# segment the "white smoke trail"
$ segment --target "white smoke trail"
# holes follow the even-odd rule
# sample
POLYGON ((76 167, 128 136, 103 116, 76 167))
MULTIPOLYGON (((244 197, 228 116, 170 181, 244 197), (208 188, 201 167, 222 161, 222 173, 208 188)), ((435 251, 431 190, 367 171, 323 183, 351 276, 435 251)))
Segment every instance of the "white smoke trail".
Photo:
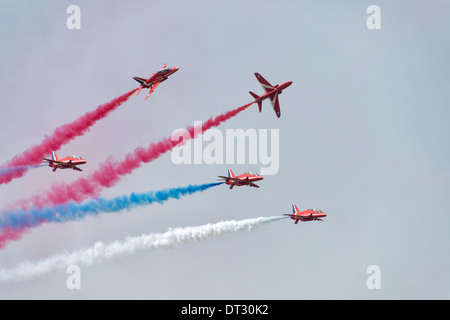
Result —
POLYGON ((77 250, 70 253, 66 252, 61 254, 54 255, 48 258, 35 262, 25 262, 21 263, 12 269, 0 269, 0 282, 17 281, 25 280, 31 277, 44 275, 58 268, 65 268, 70 265, 93 265, 126 254, 132 254, 136 252, 153 248, 163 248, 172 247, 178 244, 183 244, 193 241, 198 241, 221 236, 225 234, 238 232, 244 230, 252 230, 262 224, 286 218, 286 217, 275 216, 271 217, 260 217, 251 219, 223 221, 217 223, 198 226, 179 227, 174 229, 170 228, 164 233, 157 233, 145 234, 135 237, 128 237, 123 241, 117 241, 107 244, 100 242, 96 242, 93 247, 77 250))

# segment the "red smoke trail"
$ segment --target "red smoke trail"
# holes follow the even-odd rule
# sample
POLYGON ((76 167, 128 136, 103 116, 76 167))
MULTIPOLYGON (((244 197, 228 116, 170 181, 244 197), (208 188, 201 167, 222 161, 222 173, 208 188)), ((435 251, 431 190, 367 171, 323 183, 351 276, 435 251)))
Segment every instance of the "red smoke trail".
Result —
MULTIPOLYGON (((139 147, 129 154, 121 161, 116 161, 105 163, 88 178, 81 178, 70 184, 60 184, 51 189, 58 192, 51 191, 43 195, 36 196, 28 202, 41 207, 65 203, 71 201, 79 202, 91 197, 95 197, 99 195, 102 190, 113 186, 119 181, 122 176, 129 174, 135 169, 140 167, 142 163, 147 163, 157 159, 163 154, 171 150, 179 144, 184 142, 174 141, 169 137, 151 145, 147 148, 139 147)), ((250 106, 252 103, 248 104, 211 119, 202 125, 201 130, 193 127, 187 128, 190 134, 190 139, 194 139, 198 134, 203 133, 209 129, 217 126, 235 116, 250 106)), ((23 229, 13 230, 9 229, 0 233, 0 248, 3 248, 9 241, 18 240, 27 229, 23 229)), ((25 201, 20 204, 25 208, 25 201)))
MULTIPOLYGON (((151 145, 147 148, 141 147, 136 148, 133 152, 127 154, 122 161, 109 161, 100 166, 89 178, 81 178, 70 184, 55 185, 54 190, 59 190, 56 192, 52 191, 44 195, 35 196, 31 203, 38 206, 61 204, 72 200, 78 202, 88 198, 98 196, 102 190, 113 186, 120 180, 122 176, 129 174, 135 169, 139 168, 141 164, 150 162, 158 158, 163 154, 171 150, 179 144, 179 141, 172 141, 171 136, 151 145)), ((200 133, 202 133, 211 128, 219 125, 223 122, 233 117, 251 105, 252 104, 248 104, 241 107, 210 119, 206 123, 202 124, 202 129, 201 131, 193 127, 187 128, 190 134, 190 138, 193 139, 200 133)))
POLYGON ((137 89, 131 91, 120 96, 105 104, 98 106, 96 110, 87 113, 71 123, 62 125, 56 129, 50 136, 46 136, 44 140, 38 145, 33 146, 26 150, 21 154, 17 155, 0 167, 1 168, 21 168, 14 170, 10 170, 5 174, 0 175, 0 184, 5 184, 16 178, 22 177, 30 168, 26 166, 36 165, 42 162, 42 157, 48 157, 52 151, 56 151, 63 145, 75 138, 82 135, 86 132, 99 120, 103 119, 127 100, 137 89))

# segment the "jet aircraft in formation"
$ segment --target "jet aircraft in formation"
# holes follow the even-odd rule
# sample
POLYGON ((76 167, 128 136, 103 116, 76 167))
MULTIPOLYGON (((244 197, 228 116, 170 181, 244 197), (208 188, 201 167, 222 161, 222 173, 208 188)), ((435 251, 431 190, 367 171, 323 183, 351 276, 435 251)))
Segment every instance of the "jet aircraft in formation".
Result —
POLYGON ((79 156, 75 155, 69 156, 62 158, 58 158, 55 152, 52 152, 52 159, 42 158, 43 160, 48 162, 49 167, 53 167, 52 171, 55 172, 58 168, 61 169, 71 169, 79 171, 83 170, 79 168, 76 166, 81 165, 86 163, 86 160, 85 160, 79 156))
POLYGON ((293 223, 297 224, 299 220, 300 221, 304 222, 309 221, 324 221, 321 219, 327 216, 325 213, 318 209, 312 208, 314 209, 308 209, 301 212, 300 212, 295 204, 292 205, 293 210, 293 214, 282 214, 289 217, 296 222, 293 223))
POLYGON ((246 185, 252 187, 258 188, 260 187, 253 182, 263 180, 263 177, 256 173, 252 172, 243 173, 243 174, 236 176, 235 175, 231 169, 228 169, 228 176, 217 176, 222 179, 217 179, 219 180, 223 180, 226 184, 230 186, 229 189, 233 189, 234 186, 242 186, 246 185))
POLYGON ((167 68, 166 63, 164 63, 161 69, 155 73, 147 79, 136 77, 132 78, 137 81, 141 84, 137 92, 137 96, 139 94, 142 88, 150 88, 150 90, 144 99, 144 100, 148 98, 153 92, 160 83, 168 79, 168 77, 180 69, 177 67, 171 68, 167 68))
POLYGON ((278 118, 281 116, 279 102, 278 95, 282 93, 282 89, 283 90, 291 85, 293 81, 288 81, 280 85, 272 85, 258 73, 255 73, 255 75, 265 92, 264 94, 260 96, 250 91, 249 92, 255 99, 254 103, 258 103, 259 112, 263 111, 262 110, 262 103, 265 99, 269 99, 278 118))
MULTIPOLYGON (((272 85, 263 77, 259 73, 255 73, 256 78, 266 92, 260 96, 250 91, 249 92, 255 99, 253 103, 257 103, 260 113, 262 110, 262 101, 269 99, 278 118, 281 116, 278 96, 285 89, 291 85, 293 81, 288 81, 280 85, 272 85)), ((167 68, 165 62, 161 69, 147 79, 136 77, 132 78, 141 84, 137 92, 137 96, 143 88, 150 88, 150 89, 144 100, 149 97, 160 83, 168 79, 169 76, 179 70, 179 67, 167 68)), ((254 182, 263 180, 263 177, 256 173, 252 172, 247 172, 237 176, 229 168, 227 176, 217 176, 229 186, 229 189, 233 189, 234 186, 248 186, 258 188, 260 187, 254 182)), ((86 163, 86 160, 77 155, 69 156, 62 158, 58 158, 55 152, 52 152, 52 159, 43 158, 48 164, 54 173, 58 169, 70 169, 82 171, 78 166, 86 163)), ((289 216, 296 224, 300 221, 304 222, 309 221, 320 221, 328 215, 318 209, 308 209, 300 212, 295 204, 293 204, 293 214, 282 214, 285 216, 289 216)))

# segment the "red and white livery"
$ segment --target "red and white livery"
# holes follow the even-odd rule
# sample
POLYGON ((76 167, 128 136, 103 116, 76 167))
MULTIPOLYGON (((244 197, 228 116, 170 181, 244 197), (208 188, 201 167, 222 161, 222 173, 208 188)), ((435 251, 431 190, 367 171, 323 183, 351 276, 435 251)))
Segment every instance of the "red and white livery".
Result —
POLYGON ((291 214, 284 214, 282 215, 288 216, 293 220, 294 220, 296 225, 299 221, 305 222, 308 221, 324 221, 321 219, 327 216, 325 213, 318 209, 308 209, 304 211, 300 212, 295 204, 293 204, 293 213, 291 214))
POLYGON ((252 187, 258 188, 260 187, 253 182, 263 180, 263 177, 256 173, 252 172, 243 173, 243 174, 236 176, 235 175, 231 169, 229 169, 228 172, 228 177, 222 176, 217 176, 222 179, 217 179, 220 180, 224 180, 226 184, 230 186, 229 189, 231 189, 235 186, 242 186, 246 185, 252 187))
POLYGON ((81 165, 86 163, 86 160, 85 160, 79 156, 75 155, 69 156, 62 158, 58 158, 55 152, 52 152, 52 159, 43 158, 43 160, 48 162, 49 167, 53 167, 52 171, 55 172, 58 168, 61 169, 71 169, 79 171, 83 170, 79 168, 76 166, 81 165))
POLYGON ((268 98, 269 99, 278 118, 280 118, 281 112, 280 114, 280 109, 278 95, 281 94, 283 90, 291 85, 293 81, 288 81, 280 85, 272 85, 258 73, 255 73, 255 75, 265 92, 264 94, 260 96, 250 91, 249 92, 256 100, 252 103, 258 103, 259 112, 263 111, 262 110, 262 101, 268 98))
POLYGON ((167 80, 168 77, 180 69, 177 67, 171 68, 167 68, 166 64, 164 63, 161 69, 155 73, 147 79, 136 77, 132 78, 137 81, 141 84, 137 92, 137 96, 139 94, 142 88, 150 88, 150 90, 144 100, 148 98, 153 92, 160 83, 166 80, 167 80))

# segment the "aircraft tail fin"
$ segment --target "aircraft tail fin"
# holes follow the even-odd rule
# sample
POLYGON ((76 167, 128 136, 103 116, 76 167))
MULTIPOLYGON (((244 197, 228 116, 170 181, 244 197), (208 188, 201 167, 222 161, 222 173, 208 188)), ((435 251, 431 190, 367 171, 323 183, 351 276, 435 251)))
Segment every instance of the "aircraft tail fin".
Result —
POLYGON ((232 170, 230 169, 228 169, 228 177, 233 178, 235 178, 235 176, 232 170))
POLYGON ((252 98, 259 99, 260 97, 258 95, 250 91, 248 92, 254 97, 252 98))
POLYGON ((293 214, 298 214, 299 212, 297 207, 294 203, 292 206, 293 210, 293 214))
POLYGON ((143 83, 147 80, 142 78, 136 77, 133 78, 133 79, 142 84, 143 83))
POLYGON ((56 160, 54 161, 58 160, 58 158, 55 152, 53 150, 52 152, 52 160, 56 160))
POLYGON ((140 95, 139 94, 145 83, 146 79, 141 78, 137 77, 132 78, 141 84, 138 90, 136 95, 140 95))
MULTIPOLYGON (((261 97, 256 94, 250 91, 249 92, 253 97, 256 101, 257 100, 261 97)), ((258 104, 259 112, 263 111, 262 110, 262 101, 258 101, 258 104)))

